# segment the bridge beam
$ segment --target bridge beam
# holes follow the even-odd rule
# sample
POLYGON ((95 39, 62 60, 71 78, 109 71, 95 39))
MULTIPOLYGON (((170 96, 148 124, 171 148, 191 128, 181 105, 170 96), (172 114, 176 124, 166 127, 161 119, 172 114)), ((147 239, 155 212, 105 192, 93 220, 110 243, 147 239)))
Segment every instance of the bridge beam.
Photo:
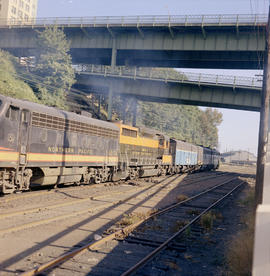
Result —
POLYGON ((104 92, 108 92, 108 87, 112 84, 114 93, 120 94, 131 97, 135 97, 140 100, 169 103, 175 103, 206 106, 237 109, 242 110, 259 111, 261 106, 261 91, 252 89, 243 89, 235 88, 235 90, 229 87, 224 87, 220 85, 214 86, 201 85, 180 83, 166 83, 162 81, 145 80, 107 77, 105 78, 100 76, 86 75, 81 74, 77 76, 77 84, 76 88, 81 89, 89 89, 90 86, 92 90, 103 88, 104 92))
MULTIPOLYGON (((113 31, 114 37, 105 28, 77 27, 67 27, 63 28, 68 40, 71 41, 71 52, 73 63, 86 63, 111 65, 111 56, 112 40, 117 39, 117 60, 118 65, 141 66, 149 66, 183 68, 211 68, 234 69, 256 69, 261 68, 262 64, 261 59, 264 49, 265 33, 265 26, 251 27, 242 27, 238 26, 239 30, 238 37, 236 34, 236 27, 213 26, 209 27, 203 25, 199 28, 195 28, 191 26, 180 29, 176 26, 161 27, 145 28, 139 25, 139 30, 137 27, 124 27, 117 33, 118 28, 108 27, 113 31)), ((20 51, 25 56, 34 55, 35 50, 38 46, 36 40, 36 29, 26 28, 0 28, 0 48, 9 51, 15 55, 20 51)))

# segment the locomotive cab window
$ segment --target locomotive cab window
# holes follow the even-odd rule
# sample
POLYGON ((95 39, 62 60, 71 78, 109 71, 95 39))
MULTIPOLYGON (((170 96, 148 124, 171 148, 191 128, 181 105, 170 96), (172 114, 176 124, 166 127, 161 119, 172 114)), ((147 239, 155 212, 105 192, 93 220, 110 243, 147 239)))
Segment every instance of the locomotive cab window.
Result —
POLYGON ((164 141, 163 137, 162 139, 159 139, 159 144, 160 146, 164 146, 165 139, 164 141))
POLYGON ((22 110, 21 115, 21 122, 26 123, 30 122, 29 121, 29 114, 30 114, 28 110, 22 110))
POLYGON ((19 113, 19 108, 14 106, 10 106, 7 111, 6 116, 8 118, 12 121, 18 121, 19 113))

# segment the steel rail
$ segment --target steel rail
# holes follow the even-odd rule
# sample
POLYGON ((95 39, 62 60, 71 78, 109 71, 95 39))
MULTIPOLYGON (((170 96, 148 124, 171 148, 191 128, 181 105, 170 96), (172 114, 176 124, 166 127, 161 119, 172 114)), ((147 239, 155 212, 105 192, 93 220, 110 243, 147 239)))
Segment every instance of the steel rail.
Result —
MULTIPOLYGON (((7 213, 0 213, 0 220, 12 217, 19 215, 33 213, 44 210, 49 210, 67 206, 71 205, 75 205, 81 203, 87 202, 93 200, 103 199, 104 198, 112 196, 111 195, 124 194, 132 192, 131 190, 126 190, 128 191, 112 191, 111 190, 109 194, 95 195, 97 196, 86 197, 70 201, 51 205, 44 206, 21 210, 7 213)), ((201 181, 202 179, 205 180, 222 176, 226 175, 224 174, 226 173, 218 175, 212 176, 207 176, 203 178, 200 178, 200 180, 191 181, 190 185, 201 181)), ((149 189, 155 188, 159 186, 165 184, 162 182, 158 182, 160 183, 152 184, 149 189)), ((166 180, 171 179, 169 178, 175 176, 176 175, 172 175, 164 179, 166 180)), ((144 187, 140 188, 136 190, 142 191, 146 188, 144 187)), ((172 180, 174 181, 179 177, 183 176, 181 175, 177 175, 176 179, 172 180)), ((95 184, 98 185, 100 184, 95 184)), ((0 232, 1 234, 1 229, 0 232)))
POLYGON ((75 256, 87 249, 97 249, 101 245, 119 236, 125 236, 134 230, 138 226, 154 217, 163 213, 169 210, 187 202, 208 192, 232 181, 238 177, 233 177, 233 178, 206 190, 194 196, 193 196, 186 200, 177 203, 164 209, 154 213, 147 217, 141 220, 136 223, 119 230, 118 231, 107 236, 97 241, 88 243, 82 247, 70 252, 63 255, 37 267, 21 274, 21 276, 30 276, 37 275, 40 273, 52 268, 61 263, 75 256))
POLYGON ((110 27, 164 27, 176 27, 200 26, 204 27, 209 26, 255 26, 266 25, 267 21, 267 14, 262 13, 260 14, 223 14, 217 15, 154 15, 132 16, 101 16, 79 17, 55 17, 33 18, 29 18, 28 20, 22 19, 13 19, 1 18, 0 22, 0 26, 9 28, 14 27, 45 27, 49 25, 53 25, 71 27, 84 26, 96 28, 101 27, 107 28, 110 27))
MULTIPOLYGON (((142 267, 161 251, 167 247, 170 242, 180 235, 189 227, 196 222, 206 213, 214 207, 216 206, 244 183, 246 182, 242 181, 238 184, 238 185, 225 194, 222 198, 219 199, 208 207, 208 208, 203 211, 190 222, 173 235, 158 247, 140 261, 125 272, 120 275, 122 276, 126 276, 131 275, 137 271, 142 267)), ((214 187, 217 188, 222 185, 218 185, 220 186, 214 187)), ((188 201, 187 199, 185 202, 188 201)), ((192 198, 188 199, 191 200, 191 199, 192 198)))
MULTIPOLYGON (((111 202, 109 201, 99 206, 89 207, 89 208, 69 213, 48 218, 30 222, 16 226, 11 227, 2 229, 0 229, 0 235, 7 234, 9 233, 27 229, 38 226, 65 219, 84 214, 90 212, 95 212, 108 207, 113 207, 119 204, 119 199, 111 202)), ((149 187, 145 187, 144 188, 136 190, 143 193, 149 191, 154 188, 157 188, 162 185, 167 185, 168 183, 161 182, 157 184, 153 184, 149 187)), ((48 206, 48 208, 44 207, 45 211, 47 209, 52 209, 70 205, 77 203, 74 201, 70 202, 64 203, 48 206)), ((22 211, 7 214, 7 217, 4 213, 2 218, 7 218, 18 215, 22 213, 33 213, 31 209, 29 209, 24 212, 22 211)), ((178 180, 182 175, 173 175, 165 179, 173 182, 178 180), (170 179, 171 177, 175 177, 171 180, 170 179)), ((84 198, 76 202, 78 203, 86 202, 92 200, 89 198, 84 198)), ((104 197, 104 195, 93 197, 97 200, 104 197)), ((130 195, 128 197, 121 200, 126 200, 130 198, 130 195)), ((152 195, 157 191, 151 191, 152 195)), ((109 196, 113 193, 105 195, 109 196)), ((166 186, 160 188, 164 189, 166 186)), ((43 208, 36 208, 38 209, 43 209, 43 208)), ((121 193, 120 191, 116 193, 121 193)), ((34 212, 37 210, 35 208, 34 212)), ((121 194, 125 194, 124 192, 121 194)), ((0 218, 1 220, 1 215, 0 218)))

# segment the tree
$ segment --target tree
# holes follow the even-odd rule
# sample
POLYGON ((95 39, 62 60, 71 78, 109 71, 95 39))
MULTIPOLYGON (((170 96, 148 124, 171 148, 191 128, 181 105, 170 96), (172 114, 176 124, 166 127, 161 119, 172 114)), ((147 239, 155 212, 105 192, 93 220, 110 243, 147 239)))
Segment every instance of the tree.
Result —
POLYGON ((204 136, 204 144, 207 146, 213 147, 217 147, 218 143, 218 125, 220 125, 222 121, 222 114, 216 110, 213 110, 212 108, 208 108, 204 111, 202 111, 201 120, 201 129, 203 132, 204 136))
POLYGON ((34 93, 32 89, 29 85, 19 78, 21 76, 18 74, 19 68, 18 58, 16 58, 7 52, 0 49, 0 93, 4 95, 20 99, 24 99, 29 100, 34 102, 38 102, 38 100, 34 93))
POLYGON ((65 101, 66 93, 75 82, 75 74, 73 68, 72 69, 71 57, 68 53, 70 49, 70 44, 67 40, 63 30, 59 29, 56 26, 52 27, 48 27, 43 31, 38 33, 38 37, 37 41, 39 46, 36 58, 36 65, 31 71, 40 77, 44 80, 36 85, 38 98, 45 104, 62 108, 66 108, 65 101))
POLYGON ((213 147, 217 147, 218 143, 218 126, 222 121, 222 114, 215 110, 208 108, 204 111, 194 106, 176 105, 172 108, 171 104, 150 103, 146 102, 140 102, 139 105, 138 120, 138 124, 143 125, 158 130, 171 137, 183 140, 200 145, 213 147))

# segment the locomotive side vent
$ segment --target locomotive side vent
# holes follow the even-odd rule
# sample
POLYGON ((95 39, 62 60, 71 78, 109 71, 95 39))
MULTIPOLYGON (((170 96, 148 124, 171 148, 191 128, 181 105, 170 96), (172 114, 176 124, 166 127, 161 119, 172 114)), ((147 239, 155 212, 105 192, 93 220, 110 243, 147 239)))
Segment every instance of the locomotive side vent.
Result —
POLYGON ((81 133, 86 134, 98 136, 114 138, 118 138, 118 132, 110 129, 84 123, 78 121, 68 120, 54 116, 36 112, 32 112, 32 125, 37 127, 56 130, 64 131, 81 133))

